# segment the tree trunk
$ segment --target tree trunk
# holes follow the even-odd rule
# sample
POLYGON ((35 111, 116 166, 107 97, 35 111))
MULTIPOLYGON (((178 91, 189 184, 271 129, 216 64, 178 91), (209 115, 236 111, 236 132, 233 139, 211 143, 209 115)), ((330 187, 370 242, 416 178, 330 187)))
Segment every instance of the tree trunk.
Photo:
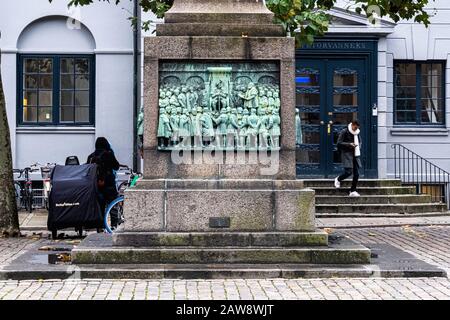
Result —
POLYGON ((11 236, 16 236, 20 235, 18 214, 13 177, 11 146, 10 135, 8 124, 6 109, 6 104, 2 85, 1 70, 1 64, 0 67, 0 235, 11 236))

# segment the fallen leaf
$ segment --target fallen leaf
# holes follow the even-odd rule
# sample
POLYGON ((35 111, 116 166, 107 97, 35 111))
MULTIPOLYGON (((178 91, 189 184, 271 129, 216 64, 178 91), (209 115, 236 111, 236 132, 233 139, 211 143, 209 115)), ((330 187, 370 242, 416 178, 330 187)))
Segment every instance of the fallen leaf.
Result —
POLYGON ((334 230, 331 228, 325 228, 323 229, 325 233, 326 232, 328 234, 333 233, 334 230))

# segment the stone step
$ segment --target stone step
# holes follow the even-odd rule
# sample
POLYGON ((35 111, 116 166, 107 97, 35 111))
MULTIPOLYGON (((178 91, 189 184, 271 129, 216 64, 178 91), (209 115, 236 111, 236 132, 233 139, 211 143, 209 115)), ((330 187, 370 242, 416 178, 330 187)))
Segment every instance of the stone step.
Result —
POLYGON ((316 206, 316 213, 319 214, 326 213, 330 214, 335 213, 354 213, 367 214, 376 213, 374 214, 387 213, 412 214, 417 213, 425 213, 446 212, 448 207, 444 204, 365 204, 320 204, 316 206))
POLYGON ((315 232, 255 232, 251 233, 245 232, 166 232, 118 232, 113 235, 113 246, 120 246, 145 247, 160 247, 164 246, 171 247, 176 246, 181 247, 185 246, 198 247, 271 247, 326 246, 328 243, 328 233, 319 230, 315 232))
POLYGON ((157 247, 149 248, 115 247, 102 248, 94 247, 89 248, 80 246, 72 250, 72 263, 77 265, 90 264, 119 264, 125 261, 129 264, 248 264, 258 265, 263 264, 366 264, 370 263, 370 250, 361 245, 353 244, 336 247, 297 247, 293 248, 267 247, 250 248, 234 247, 157 247))
MULTIPOLYGON (((433 222, 421 218, 445 218, 450 217, 450 211, 443 211, 445 212, 419 213, 407 213, 409 214, 401 213, 316 213, 315 218, 339 218, 342 222, 342 226, 354 227, 358 227, 359 224, 350 225, 345 223, 341 218, 366 218, 371 220, 379 218, 399 218, 394 222, 391 220, 387 220, 385 221, 378 219, 378 223, 373 226, 384 226, 392 224, 395 225, 402 225, 406 224, 411 225, 431 225, 437 223, 433 222), (411 222, 409 219, 416 219, 420 219, 415 222, 411 222), (407 219, 403 222, 401 222, 405 219, 407 219)), ((325 220, 321 222, 319 226, 322 228, 332 225, 334 221, 325 220)), ((449 225, 445 222, 441 221, 437 224, 444 225, 449 225)), ((367 223, 368 220, 364 220, 361 224, 367 223)), ((367 226, 368 224, 364 224, 367 226)))
MULTIPOLYGON (((395 179, 361 179, 358 183, 358 187, 398 187, 402 186, 401 180, 395 179)), ((304 180, 305 187, 314 189, 316 187, 334 187, 334 179, 312 179, 310 180, 304 180)), ((341 182, 341 187, 346 188, 350 188, 352 183, 351 178, 341 182)))
MULTIPOLYGON (((416 194, 416 190, 415 187, 359 187, 358 192, 362 195, 395 195, 416 194)), ((344 196, 349 194, 350 188, 343 188, 337 189, 333 187, 315 187, 316 196, 325 195, 337 195, 344 196)))
POLYGON ((431 195, 407 195, 366 195, 359 197, 339 196, 322 195, 316 196, 316 205, 323 204, 402 204, 417 203, 415 204, 424 203, 431 203, 431 195))

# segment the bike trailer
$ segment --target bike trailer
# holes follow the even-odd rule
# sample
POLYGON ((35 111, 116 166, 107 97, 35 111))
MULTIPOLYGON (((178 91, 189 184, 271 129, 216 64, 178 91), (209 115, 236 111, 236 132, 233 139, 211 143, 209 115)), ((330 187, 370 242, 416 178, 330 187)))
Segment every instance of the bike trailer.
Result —
POLYGON ((102 228, 103 224, 103 215, 98 202, 97 175, 97 169, 95 164, 87 164, 78 166, 55 166, 51 176, 52 188, 49 199, 49 212, 47 224, 48 230, 54 231, 71 227, 80 228, 102 228))

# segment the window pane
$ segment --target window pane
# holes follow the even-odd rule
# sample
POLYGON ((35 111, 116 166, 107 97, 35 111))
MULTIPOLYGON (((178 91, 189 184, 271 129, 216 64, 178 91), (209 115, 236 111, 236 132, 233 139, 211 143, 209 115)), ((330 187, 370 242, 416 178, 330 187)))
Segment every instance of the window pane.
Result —
POLYGON ((26 75, 24 78, 24 88, 27 89, 37 89, 38 87, 38 82, 39 76, 37 75, 26 75))
POLYGON ((89 107, 79 107, 75 108, 75 121, 78 122, 89 122, 89 107))
POLYGON ((39 107, 38 117, 38 121, 41 122, 52 122, 52 108, 50 107, 39 107))
POLYGON ((296 77, 296 81, 297 85, 302 86, 319 86, 319 74, 297 74, 296 77))
POLYGON ((36 122, 37 120, 37 107, 24 107, 23 110, 23 121, 26 122, 36 122))
POLYGON ((73 91, 61 91, 60 97, 61 95, 61 100, 60 102, 61 106, 73 106, 74 103, 73 98, 74 100, 74 95, 73 91))
POLYGON ((440 76, 422 76, 422 87, 438 87, 442 86, 442 77, 440 76))
POLYGON ((296 104, 299 106, 303 106, 320 105, 320 94, 304 93, 300 94, 297 94, 296 97, 296 104))
POLYGON ((53 91, 39 91, 39 106, 52 106, 52 99, 53 91))
POLYGON ((440 87, 422 87, 422 98, 441 98, 442 90, 442 88, 440 87))
POLYGON ((423 64, 421 65, 421 69, 422 75, 428 75, 430 76, 435 75, 435 76, 443 74, 442 73, 442 64, 430 64, 426 63, 428 64, 423 64))
POLYGON ((74 87, 74 76, 72 75, 61 75, 61 89, 73 89, 74 87))
POLYGON ((76 59, 75 62, 75 72, 78 74, 85 74, 89 73, 89 63, 88 59, 76 59))
POLYGON ((59 72, 64 73, 74 73, 74 59, 68 58, 62 58, 61 61, 60 65, 61 71, 59 72))
POLYGON ((76 91, 75 94, 75 106, 89 106, 89 91, 76 91))
POLYGON ((40 83, 39 85, 40 89, 53 89, 53 76, 51 75, 40 75, 40 83))
POLYGON ((354 93, 334 94, 333 103, 336 106, 341 105, 356 106, 358 105, 357 98, 357 92, 354 93))
POLYGON ((49 59, 40 59, 40 64, 39 62, 40 69, 40 73, 52 73, 53 71, 53 63, 52 59, 48 58, 49 59))
POLYGON ((396 110, 403 111, 414 111, 415 113, 416 107, 416 100, 414 99, 397 99, 396 104, 396 110))
POLYGON ((308 124, 306 125, 312 124, 319 125, 320 123, 320 114, 318 113, 300 113, 301 119, 301 123, 304 124, 308 124))
POLYGON ((396 90, 396 97, 401 98, 415 98, 417 93, 416 91, 416 87, 397 87, 396 90))
POLYGON ((443 115, 442 100, 440 99, 422 99, 422 105, 421 114, 422 122, 433 124, 438 124, 443 123, 443 115))
POLYGON ((37 91, 24 91, 24 98, 23 105, 26 106, 37 106, 38 102, 37 97, 37 91))
POLYGON ((413 112, 397 112, 396 115, 396 119, 398 123, 416 123, 416 113, 415 111, 413 112))
POLYGON ((334 86, 357 86, 357 74, 339 74, 335 73, 334 76, 334 86))
POLYGON ((74 107, 61 107, 60 117, 60 121, 63 122, 74 122, 74 107))
POLYGON ((396 73, 406 75, 415 75, 416 73, 416 64, 414 63, 397 63, 395 67, 395 69, 396 73))
POLYGON ((401 75, 403 76, 398 75, 396 78, 396 86, 406 86, 415 87, 416 85, 416 76, 414 75, 401 75))
POLYGON ((39 60, 37 59, 24 59, 24 69, 26 73, 38 73, 39 71, 39 60))
POLYGON ((75 81, 75 85, 76 89, 89 89, 89 77, 86 75, 76 75, 75 81))

